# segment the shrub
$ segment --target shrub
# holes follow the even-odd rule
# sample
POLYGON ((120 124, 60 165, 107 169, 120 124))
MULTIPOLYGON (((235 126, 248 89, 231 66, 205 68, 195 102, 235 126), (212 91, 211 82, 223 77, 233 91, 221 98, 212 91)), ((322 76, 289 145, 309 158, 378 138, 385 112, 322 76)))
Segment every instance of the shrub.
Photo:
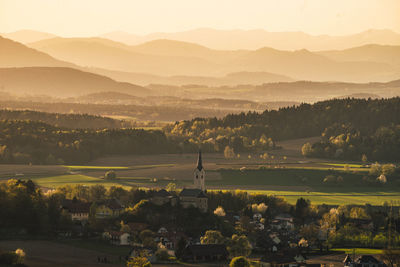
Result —
POLYGON ((169 260, 169 255, 167 250, 165 249, 160 249, 156 251, 155 255, 158 261, 165 261, 169 260))
POLYGON ((104 178, 105 176, 105 179, 109 180, 116 179, 116 175, 115 171, 111 170, 106 172, 104 178))
POLYGON ((250 267, 250 263, 247 259, 246 257, 242 256, 238 257, 236 257, 232 259, 229 265, 231 267, 250 267))

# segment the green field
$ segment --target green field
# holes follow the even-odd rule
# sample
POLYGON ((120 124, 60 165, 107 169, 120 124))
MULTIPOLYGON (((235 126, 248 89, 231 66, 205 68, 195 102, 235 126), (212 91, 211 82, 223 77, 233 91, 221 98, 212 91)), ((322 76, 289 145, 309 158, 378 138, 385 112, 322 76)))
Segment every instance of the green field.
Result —
POLYGON ((332 251, 342 251, 346 254, 367 255, 373 255, 382 254, 384 250, 380 249, 362 248, 333 248, 332 251))
POLYGON ((273 195, 285 198, 289 203, 294 204, 296 203, 297 199, 301 197, 310 200, 312 204, 342 205, 348 204, 363 205, 367 204, 376 205, 381 205, 385 203, 396 202, 400 202, 400 192, 375 192, 374 195, 364 193, 335 193, 315 192, 306 193, 302 192, 294 191, 275 191, 253 190, 245 190, 251 193, 273 195))
POLYGON ((209 185, 220 184, 226 186, 226 185, 247 186, 293 186, 310 188, 314 191, 331 192, 363 192, 367 191, 374 192, 378 190, 384 190, 391 187, 386 186, 381 188, 372 186, 368 187, 363 184, 362 179, 365 174, 361 172, 337 170, 322 170, 318 168, 281 168, 275 169, 271 168, 261 169, 249 169, 242 171, 231 169, 225 169, 218 171, 221 173, 222 181, 208 181, 209 185), (340 176, 343 178, 343 182, 339 184, 324 184, 323 179, 328 175, 340 176))
POLYGON ((95 185, 101 184, 108 188, 112 186, 121 186, 127 189, 131 187, 144 186, 148 186, 154 184, 155 187, 157 183, 153 182, 151 178, 143 177, 126 177, 128 178, 121 177, 114 180, 107 180, 100 178, 92 177, 87 175, 79 174, 69 174, 71 175, 66 175, 43 177, 36 177, 30 178, 39 185, 43 187, 50 188, 56 188, 60 186, 67 185, 81 184, 86 186, 95 185))
MULTIPOLYGON (((381 187, 373 186, 366 186, 361 184, 362 175, 358 172, 352 172, 312 169, 256 169, 243 171, 235 170, 217 170, 209 172, 217 172, 221 174, 221 180, 208 180, 207 184, 211 190, 242 190, 252 194, 262 194, 273 195, 284 198, 290 203, 294 203, 301 197, 309 200, 314 204, 327 204, 331 205, 352 204, 365 205, 363 204, 381 205, 385 202, 400 202, 400 193, 397 187, 386 185, 381 187), (329 174, 343 176, 344 181, 342 185, 327 185, 322 183, 323 177, 329 174), (305 183, 304 178, 308 178, 305 183)), ((79 170, 87 170, 88 174, 73 174, 43 177, 37 177, 31 178, 41 186, 49 188, 55 188, 64 185, 71 185, 75 184, 92 185, 100 184, 106 187, 117 186, 121 186, 127 189, 131 187, 151 188, 156 187, 161 188, 166 186, 172 180, 164 179, 154 179, 150 177, 127 177, 121 176, 114 180, 104 180, 103 178, 90 176, 89 173, 94 170, 99 170, 110 169, 110 167, 80 166, 72 166, 72 169, 79 170)), ((179 181, 181 180, 173 181, 179 187, 190 185, 191 180, 179 181)), ((155 168, 158 166, 170 166, 166 164, 164 165, 152 165, 136 166, 132 168, 155 168)), ((118 170, 118 167, 112 169, 118 170)))

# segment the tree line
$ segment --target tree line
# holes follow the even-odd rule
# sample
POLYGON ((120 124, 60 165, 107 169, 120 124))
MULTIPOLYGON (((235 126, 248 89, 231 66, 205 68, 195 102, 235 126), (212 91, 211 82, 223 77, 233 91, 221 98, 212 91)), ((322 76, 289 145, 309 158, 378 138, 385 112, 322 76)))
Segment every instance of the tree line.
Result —
POLYGON ((0 120, 23 120, 38 121, 46 123, 54 126, 75 129, 79 128, 82 129, 96 129, 111 128, 109 129, 128 127, 128 123, 123 121, 117 120, 110 118, 95 115, 83 114, 73 114, 51 113, 42 112, 30 110, 12 110, 4 109, 0 111, 0 120))
MULTIPOLYGON (((268 111, 262 113, 252 112, 228 115, 220 119, 216 118, 196 118, 192 120, 177 122, 173 125, 165 127, 166 133, 172 136, 184 137, 203 146, 212 146, 218 151, 223 151, 221 143, 228 145, 236 151, 263 149, 275 146, 275 141, 318 136, 322 134, 325 139, 329 140, 333 136, 344 134, 337 139, 349 138, 354 141, 354 150, 349 143, 350 150, 364 151, 374 159, 392 159, 393 153, 387 153, 391 146, 398 147, 398 128, 400 124, 400 97, 386 99, 356 99, 352 98, 328 100, 311 104, 305 104, 268 111)), ((360 157, 359 152, 351 152, 354 158, 360 157)), ((325 155, 333 155, 330 149, 325 155)))
POLYGON ((175 153, 182 151, 179 144, 173 141, 169 140, 163 132, 157 131, 138 129, 104 129, 100 130, 92 129, 71 129, 56 127, 42 122, 28 121, 18 121, 4 120, 0 122, 0 163, 41 164, 79 164, 87 162, 103 155, 146 154, 175 153))
POLYGON ((321 136, 321 141, 313 144, 305 144, 302 149, 303 155, 313 157, 334 158, 361 161, 359 160, 366 162, 367 160, 374 161, 396 161, 400 160, 400 156, 398 152, 400 149, 400 124, 379 127, 374 131, 367 131, 363 132, 349 123, 340 125, 337 123, 325 129, 321 136))

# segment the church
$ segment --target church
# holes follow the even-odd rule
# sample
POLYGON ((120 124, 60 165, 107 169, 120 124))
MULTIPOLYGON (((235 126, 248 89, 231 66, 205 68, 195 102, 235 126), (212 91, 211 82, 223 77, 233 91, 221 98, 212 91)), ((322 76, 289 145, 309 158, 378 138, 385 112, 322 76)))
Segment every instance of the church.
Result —
POLYGON ((193 179, 194 187, 192 188, 185 188, 180 192, 179 197, 179 201, 183 208, 187 208, 191 206, 199 209, 203 212, 206 212, 208 208, 208 198, 206 194, 205 179, 205 171, 202 162, 202 158, 201 151, 199 151, 197 165, 194 171, 194 175, 193 179))

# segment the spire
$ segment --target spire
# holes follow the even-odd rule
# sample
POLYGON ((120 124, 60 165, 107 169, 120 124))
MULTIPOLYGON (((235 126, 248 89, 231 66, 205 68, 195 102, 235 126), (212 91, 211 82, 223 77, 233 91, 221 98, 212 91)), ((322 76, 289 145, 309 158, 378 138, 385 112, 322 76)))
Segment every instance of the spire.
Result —
POLYGON ((196 167, 200 172, 203 168, 202 161, 201 150, 199 150, 198 156, 197 167, 196 167))

